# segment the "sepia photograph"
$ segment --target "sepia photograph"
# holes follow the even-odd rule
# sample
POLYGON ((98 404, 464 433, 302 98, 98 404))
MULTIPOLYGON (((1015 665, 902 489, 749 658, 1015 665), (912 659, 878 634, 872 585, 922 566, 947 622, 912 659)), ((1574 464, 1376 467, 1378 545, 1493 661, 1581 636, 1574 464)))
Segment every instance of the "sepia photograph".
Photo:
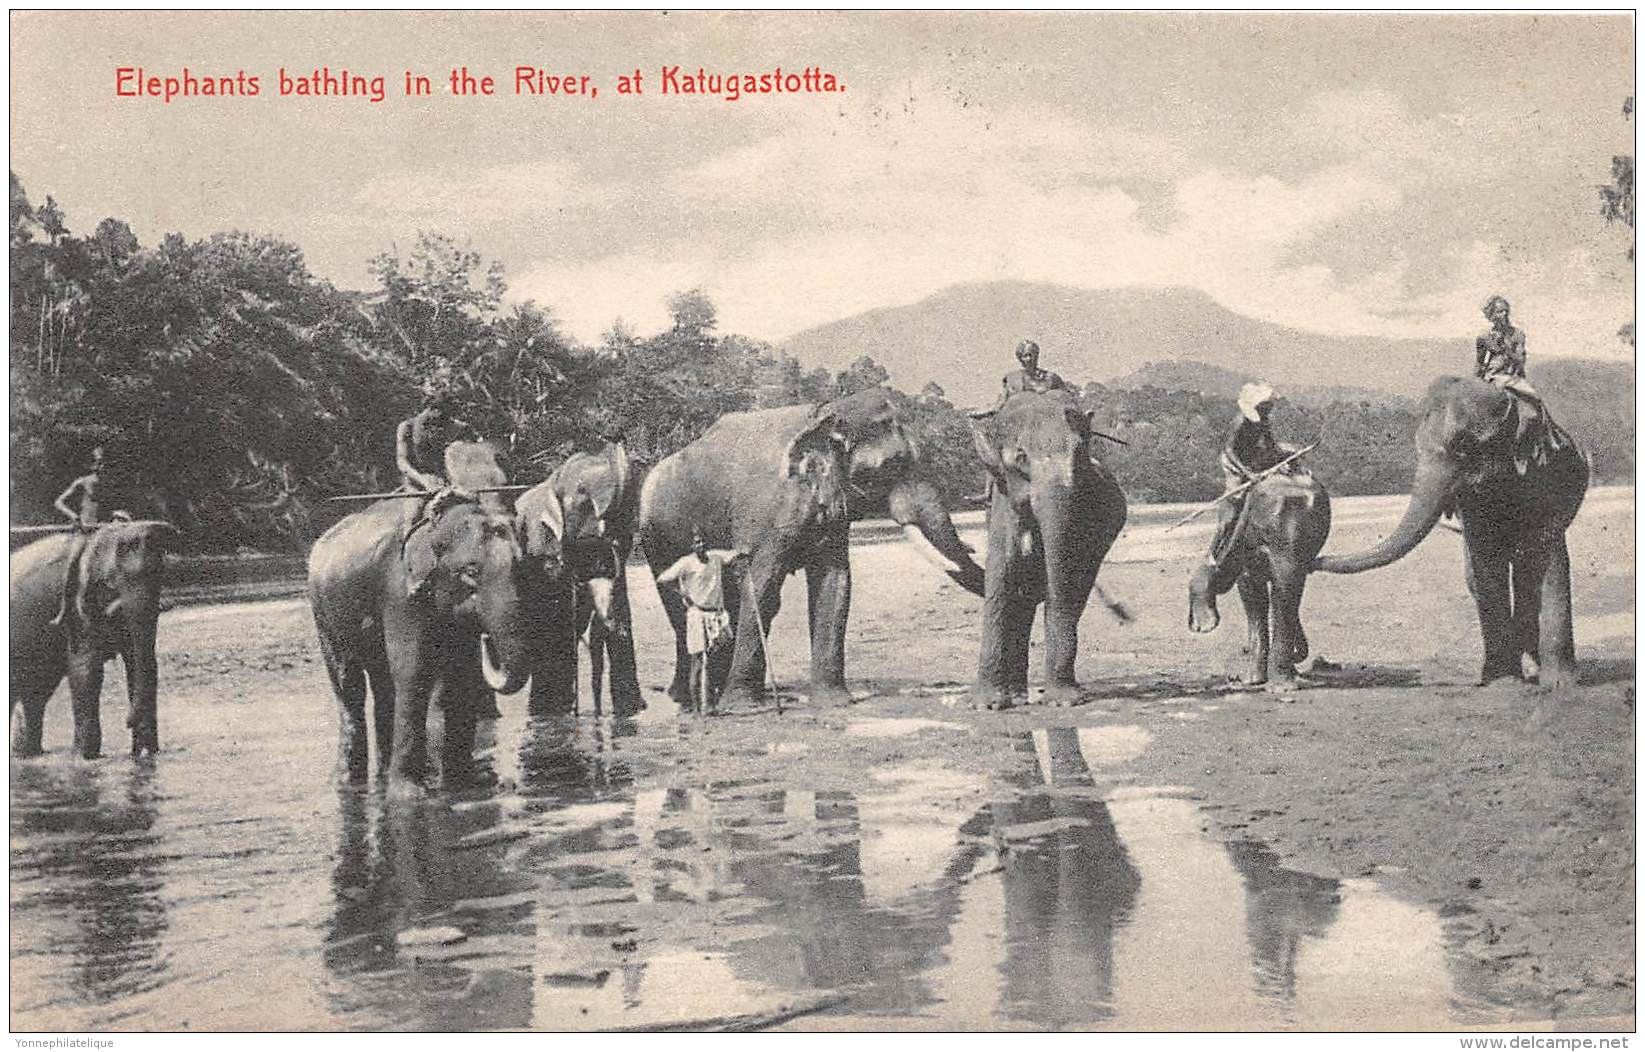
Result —
POLYGON ((1635 13, 887 11, 9 11, 9 1029, 18 1048, 114 1048, 132 1035, 433 1032, 1038 1032, 1430 1034, 1443 1047, 1625 1048, 1636 1027, 1635 13))

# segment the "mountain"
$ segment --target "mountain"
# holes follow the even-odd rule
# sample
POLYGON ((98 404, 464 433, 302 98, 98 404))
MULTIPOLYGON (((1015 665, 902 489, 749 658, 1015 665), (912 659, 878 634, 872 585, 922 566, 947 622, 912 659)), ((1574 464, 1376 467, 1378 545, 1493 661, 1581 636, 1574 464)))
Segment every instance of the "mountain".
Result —
MULTIPOLYGON (((1182 379, 1221 384, 1261 375, 1284 393, 1303 388, 1333 388, 1355 401, 1372 391, 1417 398, 1434 376, 1470 370, 1473 362, 1472 333, 1446 339, 1414 340, 1330 336, 1305 332, 1235 314, 1198 291, 1177 288, 1088 290, 1023 281, 957 285, 910 305, 874 310, 806 330, 786 340, 782 349, 807 365, 840 370, 865 353, 889 371, 893 385, 913 392, 935 380, 956 405, 976 405, 993 400, 1002 374, 1015 366, 1011 351, 1020 338, 1034 338, 1042 348, 1042 364, 1076 385, 1092 381, 1113 384, 1135 375, 1182 379)), ((1632 390, 1632 363, 1569 363, 1578 374, 1590 366, 1627 375, 1627 390, 1632 390)), ((1532 367, 1533 377, 1566 363, 1552 360, 1532 367)))
MULTIPOLYGON (((1178 360, 1167 362, 1150 362, 1106 384, 1108 388, 1131 389, 1152 387, 1164 390, 1194 392, 1210 397, 1234 399, 1244 384, 1256 379, 1256 374, 1237 372, 1195 360, 1178 360)), ((1377 389, 1339 386, 1284 384, 1282 394, 1285 400, 1301 405, 1323 407, 1335 402, 1363 403, 1374 406, 1413 405, 1412 397, 1377 389)))

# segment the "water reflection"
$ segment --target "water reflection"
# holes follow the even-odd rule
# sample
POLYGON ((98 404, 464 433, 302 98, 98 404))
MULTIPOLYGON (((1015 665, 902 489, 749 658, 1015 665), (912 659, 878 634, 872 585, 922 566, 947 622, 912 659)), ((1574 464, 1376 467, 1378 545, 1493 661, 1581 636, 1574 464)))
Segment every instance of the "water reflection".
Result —
POLYGON ((164 854, 155 828, 158 793, 152 764, 108 765, 58 764, 49 761, 12 765, 12 913, 37 915, 39 937, 16 944, 11 957, 15 1011, 37 1013, 40 1020, 75 1019, 79 1013, 59 1016, 56 1009, 79 1005, 105 1006, 116 1015, 119 1002, 161 986, 168 976, 161 945, 169 923, 162 897, 164 854))
MULTIPOLYGON (((1054 728, 1001 736, 993 770, 958 770, 930 761, 897 762, 851 784, 816 784, 769 765, 763 778, 708 779, 693 774, 702 759, 743 747, 733 722, 529 720, 504 714, 489 761, 503 780, 499 790, 405 806, 321 782, 261 786, 234 806, 264 800, 265 811, 224 817, 220 757, 199 768, 186 750, 169 757, 165 795, 145 766, 23 764, 13 768, 14 1026, 417 1029, 678 1027, 767 1020, 827 1002, 830 1021, 806 1015, 787 1025, 1175 1029, 1438 1025, 1481 1018, 1454 993, 1442 929, 1433 914, 1386 897, 1372 882, 1335 882, 1286 869, 1262 844, 1225 845, 1206 833, 1201 804, 1186 791, 1117 788, 1112 780, 1150 744, 1137 727, 1054 728)), ((922 724, 908 734, 951 733, 922 724)))

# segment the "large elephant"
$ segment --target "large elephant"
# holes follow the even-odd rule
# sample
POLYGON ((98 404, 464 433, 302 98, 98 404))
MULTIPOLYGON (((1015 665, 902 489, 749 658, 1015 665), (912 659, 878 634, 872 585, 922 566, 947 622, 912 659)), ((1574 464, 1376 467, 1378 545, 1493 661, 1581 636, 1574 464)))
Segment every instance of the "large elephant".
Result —
POLYGON ((533 713, 562 712, 574 708, 577 696, 578 640, 587 640, 596 712, 608 657, 613 714, 626 715, 644 707, 637 676, 625 566, 634 543, 639 489, 623 443, 608 443, 601 454, 575 453, 547 479, 518 498, 516 512, 525 541, 527 556, 541 568, 540 583, 545 609, 533 658, 530 708, 533 713))
POLYGON ((68 605, 68 625, 51 624, 63 602, 65 572, 73 537, 56 535, 28 544, 11 557, 10 708, 22 707, 23 717, 15 732, 13 751, 19 756, 38 755, 42 749, 43 714, 47 701, 66 674, 71 689, 75 750, 86 759, 101 753, 100 700, 106 662, 120 655, 127 675, 128 718, 134 755, 158 752, 156 634, 166 553, 179 535, 169 522, 139 521, 105 524, 88 539, 80 561, 80 596, 68 605))
MULTIPOLYGON (((915 442, 898 417, 888 391, 876 387, 817 406, 796 406, 727 415, 695 442, 659 463, 641 488, 640 539, 653 573, 661 572, 691 549, 692 530, 699 527, 711 548, 734 548, 753 556, 746 567, 754 582, 763 626, 768 629, 779 608, 781 582, 788 573, 804 569, 808 584, 811 643, 810 697, 817 701, 849 701, 845 675, 845 639, 850 601, 849 521, 875 514, 889 514, 920 549, 966 589, 981 595, 983 573, 957 534, 936 486, 928 479, 915 442), (794 451, 806 443, 832 440, 842 451, 847 514, 823 522, 793 521, 779 513, 794 451)), ((766 662, 758 633, 739 629, 727 687, 728 701, 761 693, 766 662)), ((689 697, 684 608, 677 595, 666 589, 661 594, 676 635, 676 661, 670 696, 684 704, 689 697)), ((744 595, 742 613, 752 611, 744 595)))
POLYGON ((1533 458, 1521 473, 1518 464, 1525 455, 1518 445, 1520 398, 1502 387, 1470 378, 1442 377, 1429 386, 1415 439, 1416 471, 1411 497, 1403 517, 1388 537, 1366 551, 1317 558, 1314 568, 1332 573, 1357 573, 1388 565, 1412 551, 1453 503, 1459 514, 1465 543, 1466 582, 1476 604, 1483 641, 1482 684, 1509 678, 1538 676, 1542 684, 1561 688, 1576 683, 1569 558, 1564 534, 1585 497, 1589 474, 1586 458, 1569 437, 1540 464, 1533 458))
MULTIPOLYGON (((1295 688, 1297 663, 1307 658, 1309 645, 1300 620, 1300 608, 1307 576, 1331 529, 1331 504, 1325 488, 1310 476, 1275 475, 1259 482, 1246 493, 1220 565, 1207 561, 1198 566, 1191 578, 1189 625, 1194 632, 1211 633, 1220 623, 1215 599, 1237 583, 1247 620, 1251 666, 1243 681, 1252 685, 1267 683, 1272 691, 1295 688)), ((1225 502, 1223 515, 1235 514, 1225 502)))
MULTIPOLYGON (((407 534, 404 500, 383 500, 340 521, 317 540, 309 556, 309 592, 322 652, 340 708, 339 780, 363 782, 369 773, 365 702, 368 677, 373 698, 378 769, 386 769, 392 794, 412 797, 423 791, 427 762, 427 724, 432 706, 442 713, 441 777, 448 789, 474 781, 473 752, 476 718, 486 707, 488 689, 507 694, 523 689, 530 672, 530 630, 524 560, 512 513, 494 493, 475 499, 457 499, 407 534)), ((449 477, 470 491, 504 482, 487 446, 454 442, 448 452, 449 477), (465 458, 490 464, 484 469, 462 463, 465 458)))
POLYGON ((1014 393, 986 427, 973 430, 976 451, 992 477, 981 651, 972 702, 990 708, 1009 708, 1016 697, 1026 696, 1029 644, 1036 608, 1045 604, 1046 702, 1059 705, 1076 703, 1080 696, 1075 674, 1078 626, 1102 562, 1126 521, 1126 498, 1111 474, 1090 456, 1090 422, 1071 391, 1014 393))

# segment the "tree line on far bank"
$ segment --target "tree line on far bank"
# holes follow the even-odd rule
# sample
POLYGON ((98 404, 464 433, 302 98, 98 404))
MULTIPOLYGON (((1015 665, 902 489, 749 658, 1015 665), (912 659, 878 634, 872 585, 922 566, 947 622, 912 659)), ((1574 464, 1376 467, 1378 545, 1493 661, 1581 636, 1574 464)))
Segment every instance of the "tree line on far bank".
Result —
MULTIPOLYGON (((671 326, 654 336, 638 337, 619 319, 595 346, 580 345, 563 332, 550 309, 532 302, 508 303, 504 270, 447 236, 425 232, 408 252, 371 259, 375 289, 341 290, 310 273, 297 245, 232 231, 189 242, 177 233, 144 247, 122 220, 105 219, 88 235, 75 235, 52 197, 34 205, 14 174, 10 182, 11 499, 15 523, 56 521, 50 501, 84 467, 92 446, 105 446, 120 506, 173 520, 199 549, 301 549, 341 512, 326 496, 394 488, 394 424, 418 409, 420 382, 436 372, 451 376, 458 412, 501 448, 516 482, 535 483, 572 452, 621 434, 637 463, 651 464, 693 440, 724 413, 824 400, 889 381, 885 370, 866 354, 840 372, 808 368, 765 342, 719 331, 714 304, 698 289, 670 297, 671 326)), ((1204 500, 1221 492, 1217 455, 1235 411, 1232 400, 1188 391, 1108 388, 1092 383, 1081 392, 1102 428, 1128 444, 1098 443, 1132 502, 1204 500)), ((1414 404, 1281 405, 1276 423, 1287 441, 1324 440, 1309 460, 1335 494, 1399 492, 1410 484, 1414 404)), ((895 393, 951 505, 984 489, 966 418, 934 383, 915 394, 895 393)), ((1595 462, 1614 476, 1632 477, 1631 417, 1625 445, 1611 426, 1613 445, 1595 462)), ((1567 417, 1574 432, 1591 443, 1595 436, 1567 417)))

